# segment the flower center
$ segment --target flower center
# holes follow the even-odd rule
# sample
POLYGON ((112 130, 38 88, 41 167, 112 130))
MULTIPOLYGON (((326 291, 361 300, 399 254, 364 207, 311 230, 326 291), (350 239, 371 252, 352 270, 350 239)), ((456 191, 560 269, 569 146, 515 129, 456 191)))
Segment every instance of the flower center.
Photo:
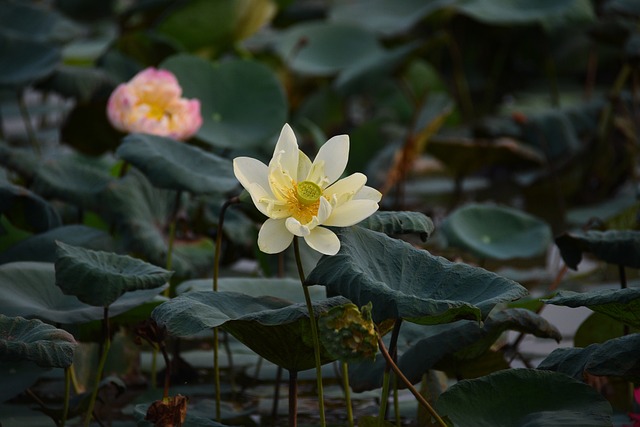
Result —
POLYGON ((297 184, 296 196, 298 200, 301 204, 306 205, 312 204, 318 201, 322 194, 322 189, 316 184, 310 181, 302 181, 297 184))

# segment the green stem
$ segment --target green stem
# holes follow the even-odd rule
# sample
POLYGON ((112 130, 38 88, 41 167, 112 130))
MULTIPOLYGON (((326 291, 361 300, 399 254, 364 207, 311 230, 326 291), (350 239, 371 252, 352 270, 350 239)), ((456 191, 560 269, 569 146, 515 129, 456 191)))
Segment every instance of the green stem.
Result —
POLYGON ((318 338, 317 324, 308 288, 305 284, 305 278, 300 253, 298 237, 294 235, 293 243, 296 262, 303 290, 310 320, 312 338, 314 346, 314 350, 316 369, 316 374, 318 394, 319 407, 320 423, 321 427, 326 427, 324 405, 323 388, 321 362, 319 336, 318 338))
MULTIPOLYGON (((627 282, 625 266, 622 264, 618 264, 619 270, 619 277, 621 289, 625 289, 628 287, 627 282)), ((623 327, 623 335, 627 336, 630 332, 630 328, 628 324, 624 324, 623 327)))
POLYGON ((216 421, 221 422, 221 389, 220 376, 219 357, 219 353, 218 349, 219 345, 219 340, 218 327, 213 328, 213 340, 214 350, 213 355, 214 375, 215 397, 215 403, 216 421))
POLYGON ((29 142, 34 150, 38 156, 41 156, 41 148, 31 121, 31 117, 30 116, 22 93, 18 93, 18 103, 20 112, 26 129, 29 142))
MULTIPOLYGON (((390 391, 390 385, 391 373, 390 375, 391 366, 387 363, 384 370, 382 394, 381 399, 381 406, 379 410, 379 420, 380 426, 384 425, 383 421, 386 419, 387 408, 390 391)), ((392 354, 392 359, 395 351, 402 321, 402 319, 396 319, 390 341, 390 351, 392 354)))
POLYGON ((94 387, 90 399, 84 423, 84 427, 88 427, 91 421, 92 416, 99 387, 107 357, 111 344, 110 333, 109 328, 108 307, 104 307, 104 320, 103 318, 104 326, 104 338, 103 336, 104 344, 101 357, 98 364, 94 387))
POLYGON ((354 427, 354 422, 352 404, 350 390, 349 378, 348 373, 348 364, 345 360, 341 362, 342 367, 343 385, 344 390, 347 413, 348 423, 349 427, 354 427))
POLYGON ((168 399, 169 393, 171 373, 171 363, 167 352, 164 343, 160 343, 160 349, 162 353, 165 363, 165 375, 163 393, 163 401, 166 401, 168 399))
MULTIPOLYGON (((174 203, 173 211, 171 215, 170 223, 169 228, 169 232, 168 251, 166 261, 166 270, 171 270, 172 266, 172 257, 175 239, 177 219, 181 203, 180 202, 182 194, 181 190, 176 191, 176 197, 174 203)), ((170 286, 164 291, 164 296, 169 297, 171 288, 170 286)))
POLYGON ((401 426, 401 421, 399 405, 399 393, 398 380, 397 376, 394 375, 393 380, 393 388, 394 392, 393 397, 394 407, 394 411, 396 426, 399 427, 401 426))
POLYGON ((158 351, 156 346, 152 344, 152 349, 151 370, 150 374, 151 378, 151 387, 155 389, 157 386, 157 377, 156 379, 157 371, 157 355, 158 351))
POLYGON ((424 407, 427 410, 440 426, 444 427, 448 427, 447 425, 428 402, 411 383, 404 375, 397 365, 396 365, 391 356, 388 352, 381 337, 378 337, 378 342, 380 350, 387 363, 398 377, 405 385, 415 397, 420 405, 424 407))
POLYGON ((378 416, 378 426, 383 427, 384 425, 384 421, 386 418, 386 414, 388 402, 389 394, 390 386, 389 388, 390 380, 390 369, 385 368, 383 375, 383 381, 382 392, 379 411, 378 416))
MULTIPOLYGON (((218 292, 218 284, 219 268, 222 240, 224 219, 227 208, 231 205, 240 202, 239 197, 236 196, 228 200, 223 204, 219 215, 214 255, 213 276, 213 291, 218 292)), ((221 420, 221 387, 220 380, 219 357, 219 345, 218 328, 213 328, 213 356, 214 372, 215 394, 216 419, 219 423, 221 420)))
POLYGON ((63 410, 62 417, 60 423, 60 427, 64 427, 67 419, 69 407, 70 394, 71 382, 71 376, 70 367, 67 367, 64 369, 65 377, 64 399, 63 406, 63 410))
POLYGON ((289 406, 288 411, 288 423, 289 427, 297 427, 297 371, 289 371, 289 381, 288 402, 289 406))

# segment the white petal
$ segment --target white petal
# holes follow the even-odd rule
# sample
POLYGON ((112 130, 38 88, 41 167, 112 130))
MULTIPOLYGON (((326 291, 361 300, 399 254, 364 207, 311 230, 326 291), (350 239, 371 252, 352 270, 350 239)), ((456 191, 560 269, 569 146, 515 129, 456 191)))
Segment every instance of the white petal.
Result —
POLYGON ((348 135, 339 135, 331 138, 320 148, 317 155, 314 160, 314 165, 324 161, 324 174, 328 179, 327 183, 330 184, 336 181, 342 174, 347 166, 349 150, 349 139, 348 135))
POLYGON ((273 157, 269 166, 272 167, 272 163, 277 160, 279 160, 279 165, 286 173, 290 175, 293 180, 297 180, 297 176, 299 152, 297 141, 294 133, 291 127, 287 124, 285 124, 281 131, 280 135, 275 148, 273 157))
POLYGON ((371 200, 378 202, 380 202, 382 195, 379 191, 371 187, 365 186, 354 196, 354 200, 360 200, 364 199, 371 200))
POLYGON ((271 217, 269 210, 269 203, 268 201, 273 199, 273 195, 258 184, 254 183, 250 183, 246 188, 250 195, 254 204, 259 211, 265 215, 271 217))
POLYGON ((317 215, 316 216, 318 224, 322 224, 331 216, 333 208, 330 203, 325 197, 321 197, 317 215))
POLYGON ((268 169, 266 165, 256 159, 248 157, 238 157, 233 160, 233 167, 235 176, 244 188, 248 189, 249 184, 255 183, 265 189, 269 189, 268 174, 268 169))
POLYGON ((268 219, 262 226, 258 235, 258 245, 261 251, 266 253, 273 254, 281 252, 287 248, 292 243, 293 235, 285 228, 285 219, 268 219))
POLYGON ((326 255, 334 255, 340 250, 340 242, 336 235, 331 231, 323 227, 315 227, 308 236, 305 236, 306 243, 313 249, 326 255))
POLYGON ((324 190, 324 195, 330 199, 336 196, 336 205, 339 205, 350 200, 363 188, 367 178, 363 173, 355 173, 336 182, 324 190))
POLYGON ((307 236, 311 233, 310 228, 306 225, 301 224, 299 221, 292 217, 286 218, 285 225, 287 230, 294 235, 302 237, 307 236))
POLYGON ((312 166, 312 162, 305 153, 298 149, 299 155, 297 175, 297 180, 304 181, 308 176, 312 166))
POLYGON ((379 207, 376 201, 372 200, 352 200, 334 208, 331 215, 323 224, 330 226, 346 227, 356 224, 371 215, 378 210, 379 207))

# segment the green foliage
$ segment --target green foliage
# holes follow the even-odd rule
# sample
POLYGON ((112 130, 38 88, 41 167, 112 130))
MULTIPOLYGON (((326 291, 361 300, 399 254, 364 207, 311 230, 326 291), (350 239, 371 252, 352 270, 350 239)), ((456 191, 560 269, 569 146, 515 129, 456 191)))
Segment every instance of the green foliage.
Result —
POLYGON ((566 264, 571 268, 576 269, 582 258, 583 252, 587 252, 604 261, 611 263, 634 268, 640 268, 640 232, 628 230, 611 230, 606 232, 596 231, 588 231, 584 233, 576 234, 566 233, 556 238, 556 244, 559 248, 566 264))
POLYGON ((126 137, 116 152, 118 156, 140 169, 155 187, 188 191, 195 194, 216 192, 223 193, 231 190, 239 185, 232 172, 232 165, 230 161, 196 147, 181 143, 170 138, 161 137, 143 134, 133 134, 126 137))
POLYGON ((56 283, 66 295, 74 295, 87 304, 106 307, 110 305, 126 292, 131 291, 158 288, 167 282, 171 276, 172 272, 131 257, 105 252, 86 249, 57 242, 55 267, 56 273, 56 283))
POLYGON ((436 257, 423 250, 419 250, 406 243, 360 227, 351 227, 340 232, 341 248, 337 255, 323 257, 307 279, 307 283, 327 286, 327 295, 343 295, 358 305, 373 304, 372 316, 375 322, 400 318, 422 324, 434 324, 445 323, 460 319, 483 319, 497 303, 509 301, 525 295, 527 291, 517 283, 480 268, 458 263, 453 263, 441 257, 436 257))
POLYGON ((447 240, 448 245, 460 248, 468 251, 480 258, 500 259, 523 258, 537 256, 545 252, 551 241, 551 229, 546 223, 537 218, 518 210, 502 206, 473 204, 469 204, 451 213, 442 224, 442 231, 447 240))
POLYGON ((0 314, 0 359, 4 362, 10 362, 22 360, 28 360, 44 367, 69 367, 73 362, 73 354, 77 344, 72 335, 64 330, 58 329, 39 320, 28 320, 21 317, 10 317, 0 314))
MULTIPOLYGON (((312 368, 315 363, 308 324, 309 316, 305 303, 294 304, 279 298, 264 296, 259 298, 235 292, 194 291, 185 293, 159 306, 151 314, 158 324, 166 326, 169 333, 178 336, 190 336, 211 328, 220 327, 228 331, 235 337, 260 355, 287 370, 296 372, 312 368)), ((314 314, 318 316, 335 306, 344 304, 348 301, 340 296, 314 303, 314 314)), ((323 362, 327 363, 335 359, 323 350, 323 362)))
MULTIPOLYGON (((0 265, 0 285, 3 291, 0 295, 0 311, 8 316, 36 317, 53 323, 68 324, 80 324, 90 321, 104 318, 103 309, 82 302, 74 296, 64 294, 56 284, 55 272, 53 263, 32 262, 15 262, 6 264, 0 265)), ((115 316, 140 305, 154 298, 164 287, 125 293, 109 307, 109 316, 115 316)))
POLYGON ((182 54, 169 58, 161 64, 163 68, 173 72, 181 83, 184 96, 200 99, 203 124, 197 136, 213 147, 232 149, 257 147, 278 133, 287 116, 287 103, 282 86, 270 69, 257 61, 241 60, 231 60, 214 64, 196 57, 182 54))
POLYGON ((513 369, 495 373, 482 378, 462 381, 454 385, 440 396, 437 407, 441 414, 449 417, 455 426, 475 425, 479 427, 546 426, 611 426, 611 407, 605 399, 591 387, 568 377, 557 373, 524 369, 513 369), (470 401, 467 396, 475 396, 470 401))

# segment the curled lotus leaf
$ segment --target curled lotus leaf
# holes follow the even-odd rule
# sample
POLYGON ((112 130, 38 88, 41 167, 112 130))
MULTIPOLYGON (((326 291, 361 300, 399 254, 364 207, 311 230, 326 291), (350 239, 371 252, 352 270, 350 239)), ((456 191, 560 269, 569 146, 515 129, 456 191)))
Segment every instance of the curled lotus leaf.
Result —
POLYGON ((640 380, 640 334, 636 333, 616 338, 600 343, 595 343, 583 348, 560 348, 555 350, 540 363, 537 369, 559 372, 565 374, 582 381, 585 373, 597 376, 605 376, 620 377, 633 382, 640 380))
MULTIPOLYGON (((84 303, 74 296, 64 294, 60 288, 56 286, 54 264, 42 262, 12 262, 0 266, 0 312, 6 315, 14 317, 37 318, 53 323, 68 324, 80 324, 104 318, 104 312, 102 308, 84 303)), ((108 313, 110 317, 122 314, 151 300, 164 290, 168 285, 157 288, 127 292, 111 305, 108 313)))
POLYGON ((110 305, 126 292, 138 290, 157 288, 165 284, 170 278, 172 273, 164 269, 129 256, 71 246, 57 241, 57 258, 55 262, 56 276, 56 283, 65 294, 74 295, 81 301, 91 305, 105 307, 110 305))
POLYGON ((388 319, 402 318, 409 321, 422 324, 440 324, 462 319, 476 320, 485 318, 496 304, 517 299, 527 294, 527 290, 515 282, 483 269, 449 261, 444 258, 431 255, 428 251, 417 249, 405 242, 388 237, 384 234, 356 226, 339 230, 341 249, 336 255, 323 257, 307 278, 307 284, 318 284, 327 286, 327 296, 344 295, 359 307, 373 302, 372 316, 376 324, 388 319))
POLYGON ((612 318, 635 328, 640 328, 640 289, 636 288, 627 288, 623 289, 612 289, 598 290, 586 292, 560 291, 552 298, 544 301, 546 303, 574 308, 579 307, 587 307, 592 310, 609 316, 612 318))
MULTIPOLYGON (((235 292, 192 291, 184 293, 160 305, 153 310, 152 317, 159 325, 164 325, 170 334, 180 337, 190 336, 215 327, 222 327, 254 351, 274 363, 290 371, 299 371, 313 368, 315 362, 309 324, 309 315, 305 303, 294 303, 280 298, 264 296, 256 297, 235 292)), ((349 301, 342 297, 335 297, 312 303, 316 317, 321 315, 333 307, 345 304, 349 301)), ((322 353, 323 364, 335 359, 323 348, 322 353)))
POLYGON ((378 211, 358 224, 373 231, 382 232, 389 235, 398 234, 418 234, 423 241, 427 241, 435 229, 433 222, 429 217, 419 212, 405 211, 395 212, 397 211, 378 211))
POLYGON ((640 231, 624 230, 614 230, 602 231, 592 230, 582 233, 564 233, 555 239, 556 244, 560 250, 564 262, 572 269, 576 269, 582 259, 583 253, 590 253, 595 257, 605 262, 633 268, 640 268, 640 231))
POLYGON ((73 355, 77 343, 70 333, 36 319, 30 320, 20 317, 10 317, 0 314, 0 359, 4 362, 23 360, 29 360, 43 367, 69 367, 73 362, 73 355))

